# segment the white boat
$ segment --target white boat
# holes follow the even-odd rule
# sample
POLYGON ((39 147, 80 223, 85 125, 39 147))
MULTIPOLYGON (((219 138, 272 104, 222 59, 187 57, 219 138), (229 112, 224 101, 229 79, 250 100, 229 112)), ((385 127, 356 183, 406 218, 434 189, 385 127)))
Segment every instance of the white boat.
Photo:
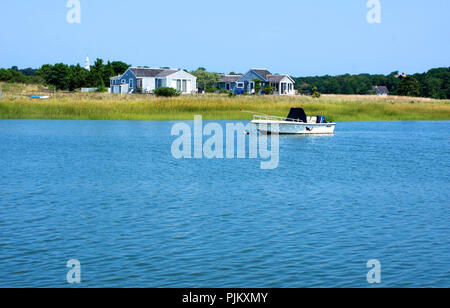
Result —
POLYGON ((263 133, 293 134, 313 135, 320 134, 333 134, 337 123, 327 123, 323 116, 318 116, 308 117, 302 108, 292 108, 287 118, 277 117, 266 115, 254 115, 254 119, 251 123, 256 127, 256 129, 263 133))

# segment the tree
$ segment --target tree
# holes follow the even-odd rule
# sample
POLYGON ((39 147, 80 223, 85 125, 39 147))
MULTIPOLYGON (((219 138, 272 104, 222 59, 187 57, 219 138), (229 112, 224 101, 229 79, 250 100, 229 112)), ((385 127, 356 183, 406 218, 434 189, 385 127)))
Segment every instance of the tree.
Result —
POLYGON ((69 74, 69 67, 63 63, 59 63, 54 65, 49 84, 54 85, 56 89, 61 90, 67 90, 69 87, 69 81, 70 83, 69 74))
POLYGON ((217 85, 220 80, 220 74, 216 73, 211 73, 207 72, 205 68, 200 68, 195 71, 191 72, 196 78, 197 76, 197 84, 200 86, 198 87, 204 91, 206 91, 209 87, 210 89, 214 86, 217 85))
POLYGON ((318 92, 318 88, 316 87, 315 87, 311 90, 313 91, 312 96, 314 98, 319 98, 321 97, 321 93, 318 92))
POLYGON ((255 84, 255 94, 257 94, 257 96, 260 92, 262 87, 261 82, 261 80, 259 79, 253 79, 253 81, 255 84))
POLYGON ((98 58, 97 58, 89 73, 88 79, 88 83, 90 87, 99 87, 102 83, 102 81, 104 85, 104 69, 103 60, 98 58))
POLYGON ((19 71, 11 68, 12 69, 1 69, 0 72, 0 81, 1 81, 12 83, 25 83, 29 81, 30 79, 19 71))
POLYGON ((69 83, 69 90, 72 91, 79 88, 86 87, 88 86, 87 81, 88 76, 88 72, 78 64, 75 66, 71 66, 70 68, 69 83))
POLYGON ((428 76, 430 77, 426 77, 422 84, 423 89, 422 92, 424 96, 431 97, 437 99, 442 98, 441 96, 441 92, 443 80, 434 77, 428 76))
POLYGON ((405 96, 420 96, 420 85, 418 81, 413 77, 409 76, 405 77, 403 77, 400 83, 399 88, 397 92, 398 95, 405 96))
POLYGON ((123 62, 119 61, 115 61, 111 62, 111 63, 114 73, 114 75, 121 75, 132 65, 129 65, 123 62))
MULTIPOLYGON (((110 83, 110 78, 118 74, 122 74, 129 66, 123 62, 116 61, 114 62, 109 62, 105 65, 102 59, 96 59, 95 64, 92 66, 90 71, 84 70, 79 64, 70 66, 61 63, 53 65, 48 64, 44 65, 35 72, 35 77, 26 78, 28 77, 22 74, 27 82, 42 82, 61 90, 68 90, 72 91, 82 87, 104 87, 110 83)), ((31 68, 26 70, 29 74, 33 73, 31 68)), ((8 79, 17 79, 11 78, 8 79)))
POLYGON ((27 68, 25 69, 21 69, 20 72, 26 76, 35 76, 36 70, 31 68, 27 68))
POLYGON ((105 66, 104 67, 102 71, 102 76, 103 84, 105 85, 109 85, 110 83, 110 78, 115 76, 116 75, 112 63, 108 61, 107 65, 105 66))
POLYGON ((70 79, 70 68, 66 65, 62 63, 60 63, 53 65, 44 65, 38 70, 36 74, 42 78, 46 84, 53 86, 59 90, 64 90, 69 89, 70 79))
POLYGON ((52 70, 53 66, 49 64, 44 64, 36 73, 36 75, 41 77, 44 81, 44 82, 48 84, 48 81, 50 77, 52 70))

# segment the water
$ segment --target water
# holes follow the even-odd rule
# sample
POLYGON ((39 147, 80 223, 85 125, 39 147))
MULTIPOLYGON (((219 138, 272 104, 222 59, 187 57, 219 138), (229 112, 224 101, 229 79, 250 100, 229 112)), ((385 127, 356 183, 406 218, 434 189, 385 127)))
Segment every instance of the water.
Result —
POLYGON ((66 287, 67 261, 75 258, 81 261, 82 287, 372 287, 366 280, 368 260, 377 259, 382 263, 382 287, 450 287, 450 200, 449 196, 450 154, 450 122, 339 123, 334 137, 280 137, 280 167, 275 170, 260 170, 260 160, 175 160, 170 153, 172 122, 12 121, 0 121, 0 287, 66 287))

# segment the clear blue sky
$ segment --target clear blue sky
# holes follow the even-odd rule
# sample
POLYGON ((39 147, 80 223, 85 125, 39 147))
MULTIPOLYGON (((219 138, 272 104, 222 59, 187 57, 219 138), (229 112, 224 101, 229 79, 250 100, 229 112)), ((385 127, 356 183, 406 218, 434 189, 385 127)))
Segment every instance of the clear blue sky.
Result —
POLYGON ((407 73, 424 72, 432 67, 450 66, 450 17, 450 0, 379 0, 382 6, 382 24, 369 24, 366 19, 368 0, 231 0, 224 1, 204 0, 173 0, 169 1, 153 0, 81 0, 81 24, 69 24, 65 18, 69 10, 66 6, 67 0, 0 0, 0 67, 38 67, 43 64, 63 62, 70 64, 83 63, 87 54, 92 59, 121 60, 135 66, 170 67, 192 70, 202 66, 212 71, 223 72, 244 72, 250 67, 267 68, 276 73, 286 73, 296 76, 353 73, 389 73, 396 70, 407 73))

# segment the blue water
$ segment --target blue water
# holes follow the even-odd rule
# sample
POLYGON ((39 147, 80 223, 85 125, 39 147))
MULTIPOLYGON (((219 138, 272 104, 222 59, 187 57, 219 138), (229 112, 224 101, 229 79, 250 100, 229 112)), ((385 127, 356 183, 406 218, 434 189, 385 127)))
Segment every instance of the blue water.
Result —
POLYGON ((81 263, 81 287, 372 287, 367 282, 367 260, 378 259, 381 263, 382 287, 450 287, 450 122, 339 123, 335 136, 317 137, 280 137, 280 168, 273 170, 260 170, 260 160, 239 159, 227 160, 176 160, 170 155, 172 122, 8 121, 0 121, 0 287, 66 287, 67 260, 78 259, 81 263))

